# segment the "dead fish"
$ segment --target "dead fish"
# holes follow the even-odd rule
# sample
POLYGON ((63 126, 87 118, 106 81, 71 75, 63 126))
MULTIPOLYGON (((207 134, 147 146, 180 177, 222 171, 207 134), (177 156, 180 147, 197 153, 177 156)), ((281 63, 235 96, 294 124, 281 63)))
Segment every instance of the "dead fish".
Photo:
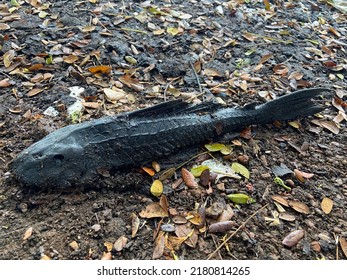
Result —
POLYGON ((42 187, 60 187, 71 186, 91 182, 100 176, 97 170, 115 170, 132 166, 139 167, 143 164, 177 152, 182 148, 198 144, 211 139, 215 139, 224 134, 239 130, 253 124, 268 124, 276 120, 281 121, 292 120, 312 115, 325 109, 316 103, 313 98, 325 91, 330 91, 324 88, 314 88, 297 91, 275 99, 260 105, 250 105, 239 108, 227 107, 211 102, 192 105, 180 100, 170 101, 144 109, 89 121, 79 124, 69 125, 53 132, 21 152, 11 165, 12 174, 24 185, 42 187))

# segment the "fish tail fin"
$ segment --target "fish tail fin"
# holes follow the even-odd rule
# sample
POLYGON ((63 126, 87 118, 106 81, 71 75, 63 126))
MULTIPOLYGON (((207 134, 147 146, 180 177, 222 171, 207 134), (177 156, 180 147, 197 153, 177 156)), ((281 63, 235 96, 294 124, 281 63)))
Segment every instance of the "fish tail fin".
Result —
POLYGON ((263 104, 255 107, 256 111, 258 111, 258 123, 265 124, 270 123, 274 121, 284 121, 293 120, 309 116, 320 112, 325 109, 312 99, 315 97, 326 91, 330 91, 330 89, 324 88, 313 88, 311 89, 306 89, 297 91, 280 97, 263 104))

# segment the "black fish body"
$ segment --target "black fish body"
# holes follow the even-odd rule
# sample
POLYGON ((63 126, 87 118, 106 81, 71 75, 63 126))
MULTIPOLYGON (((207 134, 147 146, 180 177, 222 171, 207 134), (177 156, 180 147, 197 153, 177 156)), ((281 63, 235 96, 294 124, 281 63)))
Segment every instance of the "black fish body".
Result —
POLYGON ((309 89, 295 92, 257 106, 247 106, 239 109, 226 107, 213 103, 204 103, 197 105, 191 105, 179 100, 171 101, 144 109, 111 117, 107 117, 78 124, 66 126, 46 136, 23 151, 12 163, 11 168, 16 178, 25 185, 42 187, 69 186, 89 182, 97 178, 99 169, 115 170, 130 166, 138 167, 145 163, 176 152, 182 148, 201 143, 252 124, 263 124, 270 123, 276 120, 291 120, 311 115, 324 110, 311 99, 327 89, 309 89))

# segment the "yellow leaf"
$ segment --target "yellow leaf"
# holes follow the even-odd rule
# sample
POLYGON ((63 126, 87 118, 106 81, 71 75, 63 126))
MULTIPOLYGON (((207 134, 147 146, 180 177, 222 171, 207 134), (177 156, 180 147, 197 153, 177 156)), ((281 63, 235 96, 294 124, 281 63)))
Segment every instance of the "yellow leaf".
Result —
POLYGON ((157 197, 159 197, 163 192, 163 185, 161 181, 159 180, 155 180, 152 184, 150 190, 151 194, 157 197))
POLYGON ((323 211, 325 214, 329 214, 331 212, 333 205, 333 200, 332 200, 329 198, 325 197, 325 199, 324 197, 321 203, 321 207, 323 211))
POLYGON ((301 126, 299 122, 297 121, 292 121, 288 122, 289 125, 297 129, 299 129, 301 126))
POLYGON ((233 163, 231 167, 235 172, 243 176, 248 179, 249 179, 250 175, 250 173, 248 169, 243 165, 239 163, 233 163))
POLYGON ((15 54, 14 50, 10 50, 6 52, 3 56, 3 62, 5 67, 7 68, 11 65, 13 60, 15 56, 15 54))
POLYGON ((223 144, 219 143, 213 143, 211 144, 206 144, 204 145, 207 150, 211 152, 221 151, 221 150, 226 148, 227 147, 223 144))
POLYGON ((179 33, 179 29, 175 27, 168 27, 166 31, 167 31, 167 33, 174 36, 178 34, 179 33))
POLYGON ((44 11, 42 11, 39 13, 39 17, 43 19, 44 18, 48 15, 48 13, 44 11))
POLYGON ((205 165, 199 165, 201 166, 196 166, 191 169, 190 171, 194 176, 195 177, 200 177, 201 173, 205 170, 210 168, 209 167, 205 165))

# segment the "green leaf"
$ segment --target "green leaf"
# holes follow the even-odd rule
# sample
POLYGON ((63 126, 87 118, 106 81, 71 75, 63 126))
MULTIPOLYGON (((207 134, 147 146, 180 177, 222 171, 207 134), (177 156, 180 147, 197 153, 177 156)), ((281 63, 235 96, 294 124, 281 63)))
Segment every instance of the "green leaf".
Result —
POLYGON ((233 203, 238 204, 248 204, 255 203, 255 200, 249 196, 245 194, 239 193, 235 193, 237 194, 231 194, 227 195, 227 198, 233 202, 233 203))
POLYGON ((196 166, 191 169, 190 171, 194 176, 195 177, 200 177, 201 173, 205 170, 210 168, 209 167, 205 165, 199 165, 201 166, 196 166))
POLYGON ((243 165, 239 163, 233 163, 231 167, 235 172, 243 176, 248 179, 249 179, 250 175, 250 173, 248 169, 243 165))
POLYGON ((47 60, 45 60, 47 65, 52 64, 53 60, 53 59, 52 55, 50 55, 45 59, 47 60))
POLYGON ((286 185, 283 180, 279 177, 275 177, 274 179, 274 183, 284 188, 289 191, 291 191, 291 188, 286 185))
POLYGON ((222 149, 226 149, 226 146, 224 144, 218 143, 213 143, 211 144, 206 144, 204 145, 207 150, 211 152, 221 151, 222 149))
POLYGON ((11 6, 16 7, 20 7, 20 4, 15 0, 11 0, 10 2, 11 6))

